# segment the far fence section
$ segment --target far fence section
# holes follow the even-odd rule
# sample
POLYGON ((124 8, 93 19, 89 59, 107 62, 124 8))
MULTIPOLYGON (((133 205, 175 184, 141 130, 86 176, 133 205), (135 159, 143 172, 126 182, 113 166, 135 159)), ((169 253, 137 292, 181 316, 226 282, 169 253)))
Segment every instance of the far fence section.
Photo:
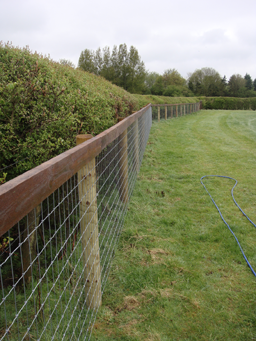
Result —
POLYGON ((171 118, 183 116, 195 112, 199 111, 201 108, 201 102, 197 102, 199 103, 194 103, 174 104, 156 104, 152 105, 152 119, 160 121, 162 119, 169 119, 171 118))
MULTIPOLYGON (((150 104, 97 136, 77 135, 77 146, 8 182, 0 187, 0 340, 89 340, 108 277, 110 266, 122 228, 127 208, 141 164, 152 122, 152 108, 161 116, 162 108, 150 104)), ((166 105, 163 110, 166 118, 190 113, 199 109, 198 104, 166 105)))

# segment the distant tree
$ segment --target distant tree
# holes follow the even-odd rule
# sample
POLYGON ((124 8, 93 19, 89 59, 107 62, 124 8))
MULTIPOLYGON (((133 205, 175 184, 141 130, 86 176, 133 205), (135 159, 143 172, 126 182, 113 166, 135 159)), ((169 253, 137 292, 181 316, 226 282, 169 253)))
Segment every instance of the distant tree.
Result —
POLYGON ((246 90, 251 90, 253 87, 253 83, 252 79, 250 75, 246 73, 245 77, 244 75, 245 83, 245 87, 248 89, 246 90))
POLYGON ((246 89, 245 87, 246 81, 241 75, 237 74, 233 74, 230 78, 228 83, 229 91, 229 95, 235 97, 240 97, 238 96, 245 97, 245 93, 246 89))
POLYGON ((103 50, 103 62, 101 72, 101 76, 110 81, 113 82, 115 77, 114 69, 112 64, 110 48, 108 47, 104 47, 103 50))
POLYGON ((94 60, 94 52, 88 49, 85 49, 85 50, 81 52, 78 63, 78 67, 85 71, 97 74, 97 68, 95 67, 94 60))
POLYGON ((163 75, 151 74, 151 77, 154 76, 154 83, 151 88, 151 93, 155 95, 161 95, 173 97, 182 96, 191 96, 192 92, 190 91, 186 85, 186 80, 179 74, 177 70, 173 69, 169 69, 164 71, 163 75))
POLYGON ((253 90, 256 91, 256 79, 254 79, 253 84, 253 90))
POLYGON ((101 71, 103 66, 103 62, 102 53, 100 48, 99 48, 94 52, 93 57, 93 59, 95 71, 96 74, 99 75, 101 74, 101 71))
POLYGON ((195 92, 195 86, 191 80, 188 80, 188 87, 190 91, 195 92))
POLYGON ((191 91, 198 95, 213 96, 219 96, 222 94, 223 90, 223 85, 222 80, 218 72, 212 68, 206 67, 205 68, 199 69, 194 72, 191 74, 189 74, 188 82, 188 86, 191 91))
POLYGON ((177 70, 173 69, 167 69, 163 74, 163 80, 164 86, 165 88, 170 85, 183 86, 186 84, 186 80, 181 76, 177 70))
POLYGON ((163 95, 164 89, 164 87, 163 76, 159 75, 161 76, 158 76, 154 84, 151 89, 151 93, 154 95, 158 95, 159 96, 163 95))
POLYGON ((149 94, 151 93, 151 89, 154 85, 157 79, 157 78, 161 75, 156 72, 146 72, 144 84, 145 85, 144 92, 144 93, 149 94))
POLYGON ((163 95, 165 96, 176 97, 181 97, 179 96, 186 97, 190 97, 194 95, 191 91, 187 86, 169 85, 168 85, 166 89, 163 91, 163 95))
POLYGON ((66 59, 60 59, 59 62, 60 64, 65 65, 70 67, 75 68, 75 64, 71 61, 66 59))
POLYGON ((128 89, 128 83, 127 85, 129 74, 129 57, 128 53, 127 46, 126 44, 120 44, 118 49, 117 60, 117 67, 115 71, 116 71, 117 79, 116 84, 122 87, 126 90, 128 89))
POLYGON ((129 89, 129 92, 134 93, 136 92, 139 93, 143 91, 146 74, 144 63, 142 62, 137 50, 135 47, 131 46, 129 51, 128 60, 128 68, 129 76, 127 82, 127 89, 129 89))
POLYGON ((223 96, 227 96, 228 94, 228 84, 225 74, 221 81, 220 90, 219 95, 223 96))
POLYGON ((227 84, 227 81, 225 74, 224 77, 222 79, 222 84, 225 86, 227 86, 228 82, 227 84))
POLYGON ((140 57, 136 48, 132 46, 130 47, 129 52, 126 44, 120 44, 118 48, 114 46, 111 54, 109 46, 102 49, 98 48, 95 52, 87 49, 82 52, 79 59, 79 67, 88 72, 92 72, 105 78, 115 84, 122 87, 126 90, 133 93, 142 93, 145 87, 144 83, 146 75, 145 67, 143 62, 140 57))
POLYGON ((113 73, 112 74, 110 80, 108 77, 107 79, 113 83, 117 85, 119 85, 120 81, 119 79, 119 75, 120 71, 118 70, 119 66, 118 59, 118 50, 116 45, 114 45, 111 55, 111 64, 113 73))

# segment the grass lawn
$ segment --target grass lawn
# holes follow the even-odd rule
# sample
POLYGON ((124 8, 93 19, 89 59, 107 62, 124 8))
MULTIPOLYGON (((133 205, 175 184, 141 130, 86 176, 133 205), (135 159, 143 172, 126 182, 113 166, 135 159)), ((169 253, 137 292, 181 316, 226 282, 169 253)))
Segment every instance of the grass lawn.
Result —
MULTIPOLYGON (((129 206, 129 210, 103 298, 103 305, 99 312, 92 335, 92 340, 125 340, 129 341, 142 340, 256 340, 256 280, 246 263, 233 237, 221 219, 215 207, 200 182, 201 176, 209 174, 225 175, 238 179, 238 184, 234 191, 237 202, 249 217, 256 222, 256 113, 251 111, 202 111, 198 113, 153 124, 138 180, 129 206)), ((232 201, 230 191, 234 184, 232 180, 216 178, 206 178, 204 182, 239 240, 252 266, 256 269, 256 230, 241 213, 232 201)))

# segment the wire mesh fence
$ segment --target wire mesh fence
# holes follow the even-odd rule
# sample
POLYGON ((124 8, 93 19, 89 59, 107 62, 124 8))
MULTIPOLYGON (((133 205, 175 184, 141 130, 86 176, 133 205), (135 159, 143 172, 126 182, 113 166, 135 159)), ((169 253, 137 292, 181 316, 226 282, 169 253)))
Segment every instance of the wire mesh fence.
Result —
POLYGON ((199 110, 199 103, 189 104, 154 106, 150 105, 121 122, 117 128, 113 127, 87 143, 86 147, 79 148, 74 152, 63 153, 53 165, 46 163, 20 177, 0 186, 0 341, 5 340, 89 340, 107 280, 111 263, 122 228, 125 215, 140 167, 153 119, 157 120, 178 117, 199 110))
POLYGON ((152 119, 160 121, 160 120, 183 116, 195 112, 199 111, 201 105, 199 101, 198 103, 194 103, 176 104, 162 104, 152 105, 152 119))
POLYGON ((152 113, 150 105, 144 112, 88 162, 39 204, 0 237, 0 340, 89 340, 109 273, 110 266, 120 234, 128 204, 142 160, 152 122, 152 113))

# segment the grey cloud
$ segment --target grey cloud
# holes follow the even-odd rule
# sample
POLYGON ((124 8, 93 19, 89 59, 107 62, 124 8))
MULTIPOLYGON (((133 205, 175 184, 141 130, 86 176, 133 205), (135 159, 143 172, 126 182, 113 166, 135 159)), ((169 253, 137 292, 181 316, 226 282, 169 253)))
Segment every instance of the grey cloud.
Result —
POLYGON ((148 70, 161 73, 168 68, 176 68, 185 78, 187 73, 206 66, 215 68, 222 75, 229 77, 234 73, 242 73, 248 72, 256 79, 255 63, 256 51, 256 23, 255 18, 256 4, 255 0, 245 0, 241 3, 230 0, 193 0, 181 0, 174 2, 167 0, 132 0, 128 3, 117 0, 96 0, 92 2, 81 0, 56 0, 52 1, 12 0, 6 1, 0 0, 1 4, 0 21, 0 38, 4 41, 13 41, 14 45, 24 46, 29 45, 31 49, 46 54, 50 54, 53 59, 66 58, 77 64, 80 53, 86 48, 93 49, 100 47, 118 45, 125 42, 128 46, 134 45, 138 50, 148 70))

